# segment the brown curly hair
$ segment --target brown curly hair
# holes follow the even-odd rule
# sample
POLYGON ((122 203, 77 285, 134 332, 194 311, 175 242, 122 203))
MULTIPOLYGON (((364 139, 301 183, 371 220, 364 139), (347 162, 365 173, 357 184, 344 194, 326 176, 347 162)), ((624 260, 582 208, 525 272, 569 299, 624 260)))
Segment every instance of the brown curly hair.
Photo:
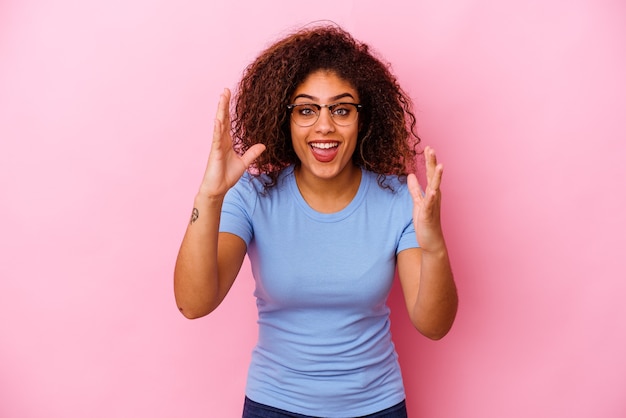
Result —
POLYGON ((246 68, 234 97, 235 106, 232 125, 235 150, 241 154, 254 144, 261 143, 266 144, 266 150, 253 164, 251 172, 257 176, 264 175, 266 188, 273 187, 281 170, 290 165, 299 163, 291 142, 290 123, 287 106, 294 91, 310 74, 319 70, 331 71, 348 82, 356 89, 363 107, 359 114, 360 131, 357 140, 357 147, 352 159, 356 165, 378 174, 378 182, 381 187, 388 187, 385 181, 387 175, 398 175, 403 182, 407 173, 414 171, 419 138, 415 132, 416 120, 412 110, 412 101, 399 85, 388 64, 375 57, 367 45, 356 40, 346 31, 335 25, 323 25, 302 29, 270 46, 252 63, 246 68))

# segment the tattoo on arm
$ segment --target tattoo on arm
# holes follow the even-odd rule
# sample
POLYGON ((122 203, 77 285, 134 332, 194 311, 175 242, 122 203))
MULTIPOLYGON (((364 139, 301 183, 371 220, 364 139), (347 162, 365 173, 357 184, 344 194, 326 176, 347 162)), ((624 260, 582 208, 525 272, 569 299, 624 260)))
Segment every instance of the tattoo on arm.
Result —
POLYGON ((190 224, 192 224, 197 220, 199 216, 199 212, 197 208, 193 208, 190 221, 190 224))

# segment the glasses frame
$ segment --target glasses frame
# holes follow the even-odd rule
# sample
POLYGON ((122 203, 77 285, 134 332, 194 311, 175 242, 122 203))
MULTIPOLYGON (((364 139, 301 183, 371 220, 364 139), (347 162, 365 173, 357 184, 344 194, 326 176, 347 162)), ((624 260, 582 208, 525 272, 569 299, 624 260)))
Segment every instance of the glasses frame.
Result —
POLYGON ((304 125, 299 124, 294 120, 295 124, 301 127, 309 127, 314 125, 318 121, 321 114, 322 108, 327 108, 333 122, 334 123, 339 126, 349 126, 355 123, 358 119, 358 114, 363 109, 363 105, 357 103, 347 102, 341 102, 337 103, 329 104, 305 103, 295 103, 286 105, 291 118, 293 119, 293 110, 298 106, 312 106, 318 109, 317 117, 310 124, 304 125), (335 120, 332 112, 333 108, 342 105, 350 105, 355 107, 357 114, 357 118, 352 122, 345 124, 340 123, 335 120))

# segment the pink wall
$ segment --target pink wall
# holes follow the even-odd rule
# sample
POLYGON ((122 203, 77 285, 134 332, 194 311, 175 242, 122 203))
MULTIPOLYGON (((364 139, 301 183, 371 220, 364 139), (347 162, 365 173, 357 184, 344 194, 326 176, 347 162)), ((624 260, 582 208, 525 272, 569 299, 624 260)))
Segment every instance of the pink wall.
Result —
POLYGON ((187 322, 174 307, 171 282, 174 259, 204 166, 218 94, 224 86, 234 87, 244 67, 262 47, 290 28, 322 17, 335 20, 382 52, 416 102, 422 138, 437 149, 446 167, 444 221, 461 297, 459 318, 451 334, 440 342, 429 342, 410 329, 397 289, 392 293, 394 332, 403 365, 411 412, 422 418, 626 417, 626 308, 625 239, 626 117, 626 4, 621 0, 495 2, 482 0, 391 2, 320 0, 311 4, 287 2, 71 1, 3 0, 0 9, 0 416, 9 418, 126 417, 236 417, 240 413, 247 362, 256 332, 251 280, 247 266, 223 306, 209 318, 187 322))

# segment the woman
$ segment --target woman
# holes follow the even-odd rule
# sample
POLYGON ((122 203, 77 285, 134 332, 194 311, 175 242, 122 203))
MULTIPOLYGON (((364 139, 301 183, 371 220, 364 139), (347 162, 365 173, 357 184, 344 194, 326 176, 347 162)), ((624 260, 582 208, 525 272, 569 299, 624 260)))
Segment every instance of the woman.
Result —
POLYGON ((235 280, 247 252, 252 265, 259 318, 259 339, 251 357, 243 417, 406 417, 405 396, 399 366, 389 330, 389 309, 385 302, 397 270, 412 324, 430 339, 441 339, 451 328, 457 309, 457 295, 440 222, 442 168, 431 148, 424 149, 428 183, 423 192, 413 173, 418 137, 413 133, 415 122, 410 101, 384 63, 342 29, 333 25, 305 29, 289 36, 268 48, 247 68, 236 95, 232 132, 229 114, 230 91, 225 90, 219 101, 208 164, 177 259, 174 281, 176 301, 181 312, 190 319, 207 315, 221 303, 235 280))

